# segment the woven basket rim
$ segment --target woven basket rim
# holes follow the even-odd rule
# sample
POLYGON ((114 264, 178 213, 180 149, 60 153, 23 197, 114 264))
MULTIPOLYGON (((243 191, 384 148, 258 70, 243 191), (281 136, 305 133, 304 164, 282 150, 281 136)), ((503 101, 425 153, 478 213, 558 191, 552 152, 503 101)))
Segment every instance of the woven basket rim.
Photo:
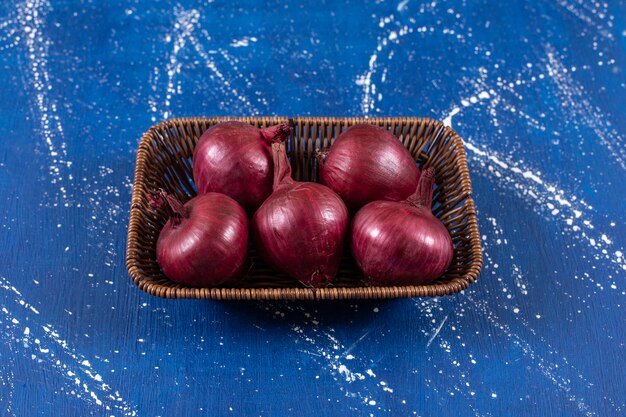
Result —
POLYGON ((454 294, 462 291, 477 280, 483 264, 483 257, 465 150, 462 139, 451 127, 431 118, 407 117, 379 117, 373 118, 351 117, 321 117, 305 116, 299 117, 265 116, 235 117, 223 116, 219 117, 185 117, 168 119, 151 126, 143 135, 138 146, 134 175, 127 240, 126 261, 127 270, 133 281, 140 289, 152 295, 164 298, 231 300, 336 300, 355 299, 433 297, 454 294), (135 264, 138 257, 139 248, 136 239, 139 233, 138 226, 142 213, 138 204, 140 197, 148 191, 142 177, 148 163, 148 146, 154 134, 161 129, 168 128, 178 124, 204 123, 208 121, 221 122, 230 120, 271 124, 287 123, 293 126, 302 122, 341 123, 350 125, 360 123, 379 125, 418 123, 436 127, 449 134, 457 152, 456 161, 457 168, 466 181, 461 191, 465 196, 470 250, 474 256, 463 276, 454 278, 447 282, 435 282, 423 285, 397 286, 384 287, 380 286, 309 288, 298 287, 282 288, 221 288, 193 288, 178 284, 166 286, 155 282, 149 277, 142 273, 135 264))

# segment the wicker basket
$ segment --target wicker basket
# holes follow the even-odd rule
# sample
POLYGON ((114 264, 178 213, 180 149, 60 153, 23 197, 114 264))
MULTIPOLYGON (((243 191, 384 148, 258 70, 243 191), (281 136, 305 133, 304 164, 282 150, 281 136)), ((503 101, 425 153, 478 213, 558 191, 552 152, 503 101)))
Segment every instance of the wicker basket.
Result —
POLYGON ((451 129, 432 119, 412 118, 324 118, 300 117, 291 119, 279 117, 245 117, 241 118, 189 118, 168 120, 151 127, 143 137, 138 149, 127 242, 127 269, 135 284, 152 295, 168 298, 222 299, 250 300, 257 299, 353 299, 437 296, 459 292, 477 279, 482 265, 482 253, 464 147, 461 138, 451 129), (195 145, 201 134, 210 126, 226 120, 239 120, 260 127, 264 127, 287 122, 294 130, 287 143, 294 178, 305 181, 318 181, 318 176, 315 149, 329 147, 340 133, 349 126, 359 123, 369 123, 387 128, 400 139, 422 167, 434 167, 436 171, 436 188, 434 194, 434 213, 447 227, 453 239, 455 249, 452 263, 445 275, 427 285, 384 287, 365 287, 361 281, 361 275, 352 258, 347 252, 342 262, 337 282, 333 287, 317 289, 308 288, 291 279, 272 270, 250 249, 252 267, 248 275, 235 285, 213 288, 191 288, 170 280, 162 274, 156 260, 155 249, 158 235, 166 220, 163 214, 150 209, 147 196, 151 189, 162 188, 185 202, 196 194, 192 178, 192 156, 195 145))

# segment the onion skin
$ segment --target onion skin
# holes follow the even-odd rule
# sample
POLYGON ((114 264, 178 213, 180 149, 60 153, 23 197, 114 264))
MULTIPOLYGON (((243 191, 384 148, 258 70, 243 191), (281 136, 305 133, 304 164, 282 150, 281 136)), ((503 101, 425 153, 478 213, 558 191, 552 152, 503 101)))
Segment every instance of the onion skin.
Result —
POLYGON ((431 212, 434 173, 431 168, 422 173, 419 185, 414 195, 402 202, 378 201, 366 205, 354 216, 351 228, 351 249, 358 266, 363 272, 369 285, 408 285, 429 283, 443 274, 450 265, 453 255, 453 242, 446 228, 431 212))
POLYGON ((271 266, 310 287, 323 287, 332 284, 338 271, 349 223, 349 216, 347 208, 339 196, 330 189, 320 184, 308 182, 296 182, 291 177, 291 169, 282 143, 276 143, 272 145, 274 155, 275 171, 274 191, 253 216, 252 223, 252 232, 255 245, 260 254, 271 266))
POLYGON ((288 125, 278 125, 262 129, 257 128, 249 124, 237 121, 221 122, 211 127, 200 138, 193 153, 193 172, 194 180, 199 195, 214 192, 225 194, 234 199, 252 214, 272 192, 273 176, 273 168, 271 148, 271 143, 284 140, 291 133, 288 125))
POLYGON ((415 161, 409 152, 396 137, 385 129, 371 125, 363 124, 352 126, 339 136, 326 154, 322 154, 318 159, 320 167, 320 178, 322 183, 335 191, 353 212, 373 201, 381 200, 398 201, 406 199, 415 191, 420 174, 415 161))
POLYGON ((156 208, 165 208, 170 217, 159 235, 156 251, 158 263, 166 276, 175 281, 192 287, 210 287, 230 282, 242 275, 246 266, 249 230, 248 218, 244 210, 236 201, 225 195, 216 193, 210 193, 193 198, 183 206, 173 197, 162 192, 153 194, 151 204, 156 208))

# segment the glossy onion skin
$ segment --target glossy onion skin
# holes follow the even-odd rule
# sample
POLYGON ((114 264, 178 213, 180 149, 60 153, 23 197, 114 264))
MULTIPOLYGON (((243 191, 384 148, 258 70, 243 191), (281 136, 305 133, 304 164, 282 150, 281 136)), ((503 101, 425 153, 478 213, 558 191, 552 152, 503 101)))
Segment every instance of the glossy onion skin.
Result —
POLYGON ((349 213, 341 198, 329 188, 317 183, 295 181, 291 176, 291 166, 288 160, 284 143, 273 143, 272 147, 274 170, 273 192, 253 216, 252 222, 253 236, 257 250, 266 261, 277 270, 283 272, 310 287, 321 287, 331 285, 338 271, 349 221, 349 213))
POLYGON ((413 206, 405 202, 376 201, 365 206, 354 216, 351 228, 351 244, 352 252, 369 285, 401 285, 424 284, 432 281, 443 274, 450 265, 453 254, 453 245, 452 240, 445 226, 426 208, 413 206))
POLYGON ((193 156, 193 174, 198 194, 201 195, 210 192, 217 192, 225 194, 234 199, 252 214, 272 192, 273 176, 273 168, 271 148, 271 140, 264 138, 262 130, 246 123, 235 121, 230 121, 217 124, 204 132, 195 148, 193 156))
POLYGON ((328 188, 319 184, 308 182, 296 182, 279 187, 255 213, 252 221, 253 237, 257 248, 264 259, 274 268, 298 280, 307 286, 322 287, 332 283, 338 271, 349 223, 349 215, 346 207, 338 195, 328 188))
POLYGON ((240 276, 245 269, 248 244, 249 226, 246 213, 238 203, 226 195, 215 193, 209 193, 193 198, 183 206, 188 217, 180 219, 170 218, 160 233, 157 243, 157 260, 165 275, 175 281, 194 287, 208 287, 226 283, 240 276))
POLYGON ((335 191, 344 201, 350 210, 354 212, 366 204, 378 200, 399 201, 405 199, 415 191, 418 182, 419 172, 415 161, 409 152, 398 139, 385 129, 371 125, 354 125, 340 135, 330 149, 320 165, 320 178, 322 183, 335 191))

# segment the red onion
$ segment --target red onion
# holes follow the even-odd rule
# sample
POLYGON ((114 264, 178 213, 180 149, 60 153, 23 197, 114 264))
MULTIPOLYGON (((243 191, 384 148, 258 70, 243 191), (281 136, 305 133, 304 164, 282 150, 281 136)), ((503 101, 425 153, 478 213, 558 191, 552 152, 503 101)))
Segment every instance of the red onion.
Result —
POLYGON ((196 287, 213 286, 225 283, 241 275, 246 263, 249 227, 246 213, 237 202, 224 194, 210 193, 193 198, 183 206, 176 198, 161 191, 151 195, 151 205, 155 208, 164 208, 170 218, 160 233, 157 243, 157 260, 165 275, 177 282, 196 287))
POLYGON ((365 206, 355 215, 352 225, 352 252, 360 268, 364 273, 369 284, 384 285, 407 285, 428 283, 443 274, 450 264, 453 256, 453 244, 450 235, 445 227, 431 212, 434 177, 434 169, 428 169, 422 172, 417 189, 414 194, 402 202, 376 201, 365 206))
POLYGON ((331 284, 337 274, 349 221, 348 211, 340 197, 330 189, 320 184, 309 182, 297 182, 291 178, 291 169, 283 143, 272 143, 274 166, 274 191, 253 216, 252 223, 253 238, 262 257, 275 268, 302 282, 306 286, 319 287, 331 284))
POLYGON ((261 129, 255 127, 249 124, 236 121, 231 121, 218 124, 208 129, 200 138, 193 155, 193 173, 198 195, 210 192, 217 192, 225 194, 234 199, 250 212, 254 212, 272 192, 273 170, 271 150, 270 146, 272 142, 284 140, 289 134, 290 130, 288 126, 283 124, 261 129))
POLYGON ((400 201, 412 194, 416 190, 419 173, 415 160, 398 139, 385 129, 373 125, 363 124, 353 126, 339 136, 326 154, 322 153, 319 158, 321 182, 339 194, 350 209, 355 211, 370 202, 380 200, 400 201))

